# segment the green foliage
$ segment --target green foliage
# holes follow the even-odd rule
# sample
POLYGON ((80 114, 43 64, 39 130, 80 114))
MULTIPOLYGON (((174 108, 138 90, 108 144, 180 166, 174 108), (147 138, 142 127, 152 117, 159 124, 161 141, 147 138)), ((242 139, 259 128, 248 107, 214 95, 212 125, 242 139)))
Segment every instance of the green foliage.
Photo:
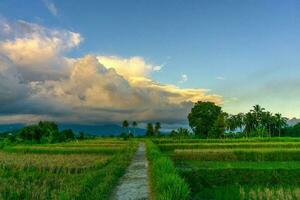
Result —
POLYGON ((182 200, 189 199, 189 189, 187 185, 182 178, 178 175, 176 170, 171 160, 163 155, 159 150, 157 146, 152 143, 151 141, 147 141, 147 155, 150 162, 150 172, 151 182, 152 188, 153 198, 157 200, 178 200, 178 199, 182 200))
POLYGON ((154 129, 152 123, 147 123, 146 132, 146 136, 154 136, 154 129))
POLYGON ((300 123, 297 124, 293 126, 287 127, 285 127, 282 131, 282 136, 295 137, 300 137, 300 123))
POLYGON ((160 122, 156 122, 155 125, 154 130, 154 134, 155 136, 159 136, 160 134, 161 125, 160 122))
POLYGON ((54 122, 42 121, 37 124, 38 125, 33 125, 27 126, 21 129, 17 135, 23 142, 40 143, 44 143, 42 144, 49 143, 54 143, 68 141, 73 140, 75 139, 75 135, 72 130, 68 129, 60 132, 57 125, 54 122))
POLYGON ((287 119, 281 116, 281 114, 277 113, 273 115, 271 112, 267 111, 259 105, 255 105, 252 110, 251 110, 245 114, 241 113, 236 115, 230 115, 225 118, 226 127, 226 131, 235 132, 238 128, 241 133, 243 131, 247 137, 258 137, 277 136, 281 137, 281 129, 287 126, 287 119))
POLYGON ((204 102, 198 101, 194 106, 188 116, 188 119, 190 127, 191 127, 195 134, 201 137, 205 138, 209 137, 209 131, 213 132, 213 135, 218 134, 218 130, 217 130, 220 123, 221 122, 217 122, 219 124, 215 124, 218 119, 221 120, 219 116, 222 112, 220 107, 211 102, 204 102))
POLYGON ((185 138, 189 136, 190 135, 191 135, 190 131, 188 129, 184 128, 178 128, 177 130, 173 130, 170 132, 170 136, 174 138, 185 138))

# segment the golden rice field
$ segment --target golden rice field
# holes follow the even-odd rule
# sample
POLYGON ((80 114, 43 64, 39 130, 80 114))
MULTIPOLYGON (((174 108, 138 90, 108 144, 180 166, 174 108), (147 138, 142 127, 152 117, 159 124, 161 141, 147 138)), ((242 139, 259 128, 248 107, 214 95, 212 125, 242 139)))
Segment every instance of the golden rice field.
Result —
POLYGON ((107 199, 112 191, 118 180, 125 171, 130 162, 136 147, 136 141, 127 141, 115 139, 95 139, 86 141, 41 145, 24 145, 4 146, 0 151, 0 199, 81 199, 107 199))

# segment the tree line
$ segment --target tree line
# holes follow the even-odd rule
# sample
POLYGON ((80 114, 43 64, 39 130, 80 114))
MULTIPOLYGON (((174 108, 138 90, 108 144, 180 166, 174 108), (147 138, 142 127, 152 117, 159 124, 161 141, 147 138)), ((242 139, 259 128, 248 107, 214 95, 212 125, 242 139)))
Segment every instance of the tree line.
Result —
POLYGON ((249 112, 245 113, 241 113, 234 115, 222 111, 221 107, 216 105, 212 102, 206 102, 198 101, 194 106, 188 116, 189 125, 196 136, 199 136, 203 138, 217 138, 225 136, 243 136, 247 137, 260 136, 270 136, 268 137, 277 136, 281 136, 282 131, 287 125, 287 118, 284 117, 279 113, 272 114, 271 112, 267 111, 259 105, 255 105, 249 112))
POLYGON ((37 124, 27 126, 15 131, 2 134, 2 137, 4 137, 10 141, 8 142, 31 143, 56 143, 69 141, 74 140, 76 139, 81 140, 86 138, 86 134, 82 132, 80 132, 77 136, 71 129, 67 129, 60 131, 57 124, 53 122, 47 121, 41 121, 37 124))
MULTIPOLYGON (((138 125, 139 124, 135 121, 134 120, 131 124, 128 120, 124 120, 122 124, 123 129, 124 129, 122 133, 121 132, 120 137, 125 138, 129 138, 134 137, 135 134, 136 136, 136 129, 138 125)), ((149 122, 146 126, 146 131, 145 135, 150 137, 155 136, 160 136, 161 123, 160 122, 156 122, 155 124, 149 122)))

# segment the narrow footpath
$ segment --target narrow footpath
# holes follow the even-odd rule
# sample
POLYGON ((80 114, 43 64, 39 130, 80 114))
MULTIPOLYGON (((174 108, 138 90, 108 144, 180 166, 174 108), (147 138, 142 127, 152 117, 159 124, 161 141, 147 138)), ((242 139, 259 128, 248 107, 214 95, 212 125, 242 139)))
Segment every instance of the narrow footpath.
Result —
POLYGON ((146 151, 145 144, 140 142, 137 152, 136 152, 134 157, 124 176, 122 177, 121 178, 117 187, 111 198, 113 200, 146 200, 150 199, 149 185, 148 170, 148 163, 146 155, 146 151))

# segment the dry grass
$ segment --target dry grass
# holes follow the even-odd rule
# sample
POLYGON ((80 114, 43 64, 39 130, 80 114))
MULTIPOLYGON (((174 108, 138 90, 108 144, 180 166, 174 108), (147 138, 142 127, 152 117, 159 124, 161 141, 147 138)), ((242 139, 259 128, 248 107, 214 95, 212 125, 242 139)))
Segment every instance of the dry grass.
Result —
POLYGON ((0 152, 0 168, 5 169, 26 169, 30 170, 34 169, 39 171, 62 172, 77 173, 83 171, 84 169, 91 168, 95 166, 98 166, 105 163, 109 160, 110 156, 106 155, 102 155, 88 154, 89 155, 75 154, 66 155, 60 154, 28 154, 12 153, 0 152))

